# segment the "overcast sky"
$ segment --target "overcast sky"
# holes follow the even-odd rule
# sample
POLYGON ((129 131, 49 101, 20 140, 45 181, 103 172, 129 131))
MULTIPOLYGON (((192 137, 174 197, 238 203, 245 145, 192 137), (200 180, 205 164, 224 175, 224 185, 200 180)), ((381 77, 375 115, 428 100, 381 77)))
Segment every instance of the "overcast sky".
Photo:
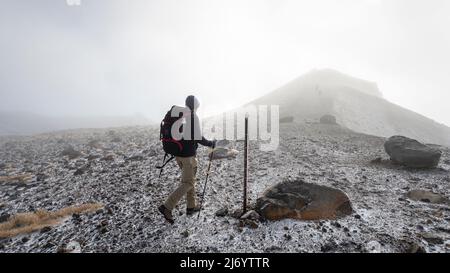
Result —
POLYGON ((376 82, 388 100, 444 123, 450 126, 450 0, 291 0, 220 0, 189 1, 175 0, 81 0, 81 6, 68 6, 65 0, 0 0, 0 110, 19 110, 54 115, 123 115, 142 113, 155 120, 172 104, 182 104, 186 95, 193 93, 200 97, 207 114, 232 108, 258 97, 315 68, 332 68, 354 76, 376 82))

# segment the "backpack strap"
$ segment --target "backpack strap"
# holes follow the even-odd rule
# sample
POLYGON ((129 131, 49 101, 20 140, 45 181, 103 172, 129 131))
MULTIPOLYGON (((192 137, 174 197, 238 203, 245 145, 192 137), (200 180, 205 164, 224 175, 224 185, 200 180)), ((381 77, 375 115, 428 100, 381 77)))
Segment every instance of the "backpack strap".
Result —
POLYGON ((168 156, 168 154, 166 153, 163 160, 163 165, 160 166, 156 166, 157 169, 160 169, 159 179, 160 178, 163 172, 164 167, 168 164, 174 159, 175 159, 175 156, 171 156, 166 162, 166 160, 168 156))

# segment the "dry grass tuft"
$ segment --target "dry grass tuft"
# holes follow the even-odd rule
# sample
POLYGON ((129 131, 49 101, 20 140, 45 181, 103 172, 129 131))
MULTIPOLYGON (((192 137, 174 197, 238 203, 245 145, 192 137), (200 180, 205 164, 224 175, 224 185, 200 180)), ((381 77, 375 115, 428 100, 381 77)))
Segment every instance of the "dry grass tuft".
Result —
POLYGON ((26 183, 30 181, 33 177, 33 175, 31 174, 24 174, 22 175, 3 176, 0 176, 0 183, 26 183))
POLYGON ((91 203, 89 204, 85 204, 78 206, 67 207, 57 211, 53 212, 49 212, 45 210, 41 210, 31 213, 25 213, 17 214, 13 216, 6 222, 0 224, 0 238, 5 238, 14 237, 18 235, 23 234, 30 233, 41 229, 47 227, 59 224, 65 217, 75 214, 87 213, 96 211, 104 207, 99 203, 91 203))

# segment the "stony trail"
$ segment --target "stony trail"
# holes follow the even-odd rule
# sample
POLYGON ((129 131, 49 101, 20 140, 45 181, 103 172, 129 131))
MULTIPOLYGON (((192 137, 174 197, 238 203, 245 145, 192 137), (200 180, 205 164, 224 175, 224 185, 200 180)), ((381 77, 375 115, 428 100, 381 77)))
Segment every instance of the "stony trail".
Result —
MULTIPOLYGON (((281 144, 278 150, 271 152, 259 151, 259 143, 252 142, 250 146, 249 204, 254 205, 258 197, 269 187, 285 179, 299 178, 309 182, 341 189, 349 196, 355 211, 353 215, 334 221, 307 221, 285 220, 277 222, 259 222, 256 229, 239 226, 239 221, 231 216, 217 217, 215 213, 226 206, 231 213, 241 208, 242 193, 243 155, 241 151, 235 159, 214 161, 203 214, 200 219, 186 216, 184 201, 175 210, 176 224, 170 227, 157 212, 157 208, 179 181, 179 173, 175 162, 168 166, 160 180, 155 166, 163 159, 156 128, 138 127, 107 129, 74 130, 26 137, 0 137, 0 177, 29 174, 30 178, 24 182, 0 182, 0 220, 6 220, 9 215, 43 209, 52 211, 76 204, 101 202, 106 207, 94 213, 67 217, 62 224, 38 232, 0 240, 0 252, 55 252, 71 242, 79 242, 82 252, 404 252, 422 250, 429 252, 450 252, 449 230, 450 208, 445 204, 435 204, 410 200, 405 196, 410 190, 419 189, 431 191, 448 197, 450 193, 450 153, 448 148, 439 147, 444 152, 439 167, 433 170, 416 170, 390 164, 383 148, 384 138, 360 134, 338 126, 310 123, 306 124, 286 124, 281 126, 281 144), (60 154, 69 145, 82 154, 73 159, 60 154)), ((197 191, 199 195, 203 186, 208 161, 206 148, 199 148, 199 169, 197 191)), ((231 147, 239 151, 243 149, 243 142, 232 142, 231 147)))

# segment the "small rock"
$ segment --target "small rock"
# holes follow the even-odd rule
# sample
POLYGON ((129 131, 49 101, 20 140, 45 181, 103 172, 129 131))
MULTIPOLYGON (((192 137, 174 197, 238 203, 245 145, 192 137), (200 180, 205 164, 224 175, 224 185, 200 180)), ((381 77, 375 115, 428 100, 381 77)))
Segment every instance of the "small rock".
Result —
POLYGON ((228 208, 224 207, 226 208, 223 208, 217 211, 215 214, 217 217, 223 217, 227 216, 229 212, 228 208))
POLYGON ((105 156, 100 160, 105 161, 114 161, 115 156, 113 155, 115 154, 109 154, 105 156))
POLYGON ((29 241, 31 239, 28 237, 23 237, 21 241, 23 242, 21 243, 25 243, 29 241))
POLYGON ((438 230, 442 232, 450 234, 450 228, 442 227, 438 227, 438 230))
POLYGON ((45 250, 46 249, 51 248, 55 246, 52 242, 47 242, 46 244, 42 246, 45 250))
POLYGON ((0 223, 2 223, 8 221, 9 217, 10 219, 10 214, 6 213, 3 213, 0 217, 0 223))
POLYGON ((267 248, 266 248, 264 252, 270 253, 271 252, 278 252, 282 251, 282 248, 278 246, 277 246, 273 245, 275 246, 271 246, 267 248))
POLYGON ((416 243, 412 243, 407 252, 410 253, 426 253, 426 251, 423 247, 416 243))
POLYGON ((40 232, 41 234, 46 233, 51 231, 53 229, 50 227, 45 227, 41 229, 40 232))
POLYGON ((253 210, 251 210, 249 211, 242 216, 241 217, 242 220, 246 220, 247 219, 251 220, 256 221, 260 220, 261 216, 255 211, 253 210))
POLYGON ((40 182, 45 181, 46 178, 47 180, 48 176, 45 174, 41 173, 37 173, 36 176, 36 181, 40 182))
POLYGON ((235 210, 230 214, 233 218, 240 219, 240 218, 242 215, 242 210, 240 209, 236 209, 238 210, 235 210))
POLYGON ((381 244, 377 241, 371 241, 369 242, 368 242, 365 248, 368 253, 381 253, 381 244))
POLYGON ((440 204, 445 204, 445 203, 449 204, 450 202, 448 199, 441 195, 429 191, 423 190, 413 190, 409 192, 408 192, 406 196, 410 199, 414 201, 419 201, 427 203, 440 204))
POLYGON ((105 208, 106 212, 108 215, 112 215, 113 213, 113 211, 111 207, 107 206, 105 208))
POLYGON ((241 228, 248 227, 252 229, 257 229, 259 226, 257 222, 252 220, 246 219, 244 220, 240 220, 238 224, 238 228, 241 228))
POLYGON ((108 232, 108 228, 105 226, 104 226, 100 228, 99 231, 101 234, 104 234, 108 232))
POLYGON ((66 247, 62 247, 58 248, 57 252, 60 253, 81 253, 82 249, 80 243, 76 241, 72 241, 68 243, 66 247))
POLYGON ((95 154, 91 154, 86 158, 90 161, 92 161, 97 159, 101 157, 100 155, 95 154))
POLYGON ((79 176, 84 174, 84 170, 80 168, 81 169, 77 169, 74 173, 74 176, 79 176))
POLYGON ((190 235, 188 230, 186 230, 181 233, 181 234, 184 238, 188 238, 189 236, 190 235))
POLYGON ((82 215, 77 214, 73 214, 72 216, 72 220, 77 223, 81 222, 82 221, 81 216, 82 215))
POLYGON ((257 229, 259 226, 257 222, 249 219, 244 220, 245 222, 245 224, 246 226, 251 228, 252 229, 257 229))
POLYGON ((321 246, 321 252, 325 253, 330 252, 336 251, 334 250, 339 247, 338 246, 334 241, 332 242, 326 243, 325 245, 321 246))
POLYGON ((127 157, 127 161, 143 161, 144 159, 145 158, 141 155, 135 155, 133 156, 132 156, 128 158, 127 157))
POLYGON ((430 233, 423 233, 422 232, 421 237, 430 244, 439 245, 444 244, 444 240, 438 236, 434 234, 430 233))
POLYGON ((103 227, 108 225, 108 220, 104 219, 106 220, 102 220, 100 223, 100 227, 101 225, 103 227))

